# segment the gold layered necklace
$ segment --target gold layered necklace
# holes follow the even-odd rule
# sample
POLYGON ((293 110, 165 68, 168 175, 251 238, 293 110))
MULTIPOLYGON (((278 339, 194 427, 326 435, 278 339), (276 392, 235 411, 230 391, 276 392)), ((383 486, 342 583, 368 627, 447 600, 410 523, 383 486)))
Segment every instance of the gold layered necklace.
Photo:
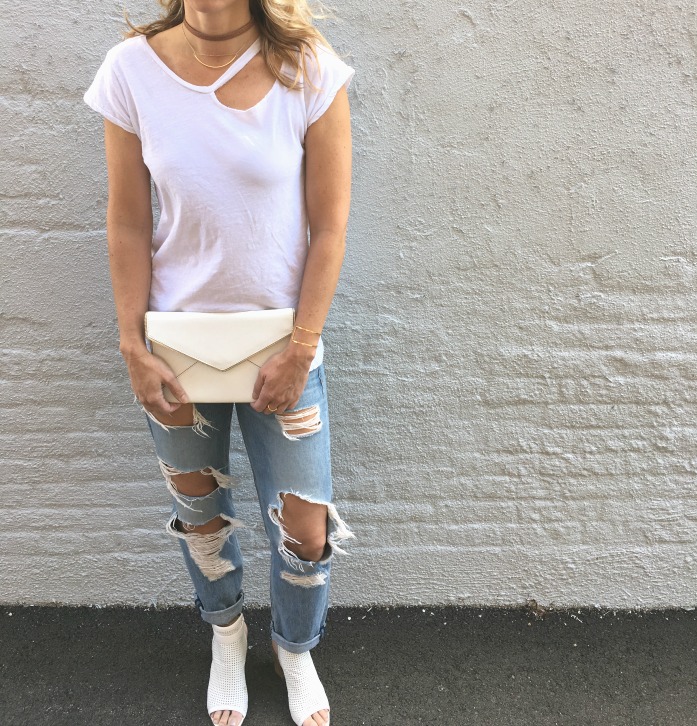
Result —
POLYGON ((204 62, 199 56, 212 57, 220 57, 229 56, 231 53, 215 54, 207 54, 198 52, 189 40, 184 29, 185 27, 195 36, 205 40, 214 41, 218 41, 229 40, 242 34, 251 28, 255 24, 253 19, 243 26, 229 33, 221 35, 211 35, 205 34, 194 28, 185 19, 181 25, 184 38, 191 49, 195 59, 202 65, 211 69, 218 69, 227 67, 237 59, 242 51, 241 48, 228 62, 218 65, 211 65, 204 62))

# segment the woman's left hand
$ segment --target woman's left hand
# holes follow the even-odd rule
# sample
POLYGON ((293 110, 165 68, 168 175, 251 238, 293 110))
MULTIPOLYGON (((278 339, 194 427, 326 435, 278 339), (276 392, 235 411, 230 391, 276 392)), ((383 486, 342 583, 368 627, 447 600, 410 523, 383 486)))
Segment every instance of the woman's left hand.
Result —
POLYGON ((254 410, 267 414, 274 413, 280 414, 288 410, 292 410, 297 404, 307 383, 310 367, 316 349, 289 343, 285 349, 272 357, 261 367, 253 390, 251 406, 254 410))

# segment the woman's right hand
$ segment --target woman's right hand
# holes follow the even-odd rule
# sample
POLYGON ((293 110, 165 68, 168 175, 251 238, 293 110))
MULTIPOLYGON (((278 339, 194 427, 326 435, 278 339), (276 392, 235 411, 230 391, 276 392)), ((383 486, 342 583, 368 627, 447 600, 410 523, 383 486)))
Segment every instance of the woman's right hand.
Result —
POLYGON ((136 352, 122 353, 127 365, 132 389, 137 399, 145 409, 155 415, 166 416, 179 409, 181 405, 189 402, 185 392, 171 368, 160 358, 144 348, 136 352), (163 388, 164 384, 178 400, 180 403, 171 403, 165 399, 163 388))

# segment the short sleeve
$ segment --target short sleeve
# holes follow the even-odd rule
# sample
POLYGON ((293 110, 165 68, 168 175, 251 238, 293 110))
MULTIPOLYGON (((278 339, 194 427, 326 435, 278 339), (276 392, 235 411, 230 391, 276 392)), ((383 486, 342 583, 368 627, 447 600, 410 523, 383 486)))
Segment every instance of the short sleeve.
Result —
POLYGON ((92 83, 85 93, 83 99, 90 107, 112 122, 129 132, 139 136, 137 117, 133 100, 128 91, 128 87, 123 77, 118 61, 117 52, 120 46, 116 46, 108 52, 92 83))
POLYGON ((307 54, 308 70, 308 77, 311 83, 305 83, 305 100, 307 115, 307 127, 319 119, 331 104, 340 88, 343 87, 348 88, 355 72, 353 68, 340 59, 334 52, 319 43, 316 47, 319 65, 311 53, 307 54))

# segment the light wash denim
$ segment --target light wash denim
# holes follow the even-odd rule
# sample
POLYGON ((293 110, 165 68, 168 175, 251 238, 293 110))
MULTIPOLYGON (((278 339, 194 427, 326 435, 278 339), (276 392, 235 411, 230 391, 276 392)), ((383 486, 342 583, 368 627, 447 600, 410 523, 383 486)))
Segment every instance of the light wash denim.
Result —
POLYGON ((243 560, 235 530, 242 524, 235 516, 229 465, 230 437, 232 414, 235 410, 251 466, 265 529, 271 545, 271 637, 287 651, 301 653, 314 647, 324 635, 326 621, 332 557, 344 540, 354 536, 339 516, 332 500, 330 441, 324 364, 310 371, 307 384, 294 411, 303 411, 303 424, 292 422, 293 415, 256 412, 249 404, 199 403, 194 404, 194 426, 170 426, 162 424, 146 411, 160 466, 173 498, 173 510, 165 530, 179 541, 195 590, 195 602, 203 619, 211 624, 224 625, 243 610, 243 560), (283 526, 281 493, 294 494, 306 500, 328 505, 327 544, 322 558, 316 562, 302 560, 285 545, 290 539, 283 526), (205 497, 186 496, 177 491, 172 475, 194 471, 211 472, 219 486, 205 497), (204 534, 186 531, 186 524, 200 525, 220 515, 227 523, 218 533, 204 534), (183 524, 184 532, 174 526, 177 520, 183 524), (311 429, 306 433, 294 434, 294 430, 311 429), (308 421, 308 413, 316 414, 308 421))

